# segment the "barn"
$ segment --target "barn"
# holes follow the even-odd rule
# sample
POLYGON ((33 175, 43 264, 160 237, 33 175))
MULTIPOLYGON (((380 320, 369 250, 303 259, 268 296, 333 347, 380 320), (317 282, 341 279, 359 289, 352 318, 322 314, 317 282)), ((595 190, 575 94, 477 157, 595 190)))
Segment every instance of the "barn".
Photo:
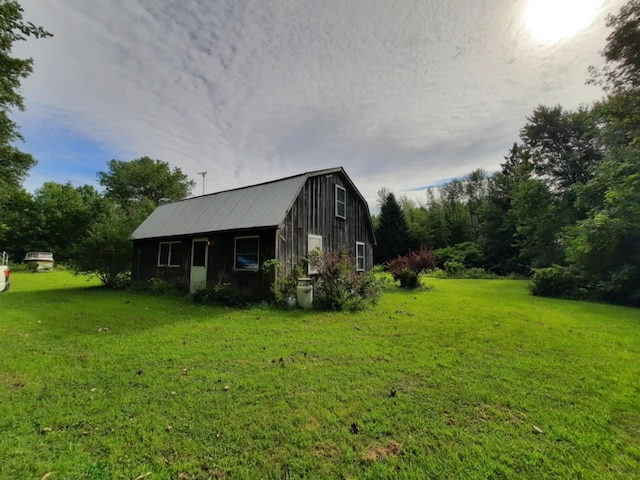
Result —
POLYGON ((308 275, 314 275, 313 266, 306 263, 309 252, 317 248, 323 251, 347 252, 354 257, 354 269, 367 272, 373 265, 374 232, 367 203, 342 167, 337 167, 300 174, 277 180, 160 205, 132 234, 133 248, 132 280, 143 282, 155 278, 173 283, 182 290, 191 292, 221 284, 230 284, 258 299, 269 298, 274 273, 261 268, 265 261, 276 259, 280 266, 276 274, 283 278, 289 277, 298 265, 308 275))

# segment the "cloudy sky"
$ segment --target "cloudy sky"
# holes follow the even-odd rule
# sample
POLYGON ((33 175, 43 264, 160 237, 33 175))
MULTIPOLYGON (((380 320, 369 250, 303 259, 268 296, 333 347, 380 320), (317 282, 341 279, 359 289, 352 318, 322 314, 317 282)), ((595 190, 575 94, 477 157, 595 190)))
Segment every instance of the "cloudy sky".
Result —
POLYGON ((607 12, 616 12, 624 0, 62 0, 21 0, 27 20, 45 26, 55 37, 20 43, 14 53, 34 58, 34 73, 22 85, 28 111, 15 116, 27 141, 22 147, 39 161, 24 186, 32 190, 46 181, 96 184, 97 171, 106 171, 109 159, 130 160, 146 155, 170 163, 198 182, 193 194, 202 194, 203 178, 197 172, 207 171, 204 184, 206 194, 321 168, 343 166, 375 210, 377 191, 384 186, 401 195, 424 198, 424 188, 467 173, 476 168, 497 169, 527 117, 538 104, 560 104, 568 110, 601 97, 599 89, 585 84, 589 65, 600 65, 607 32, 604 21, 607 12))

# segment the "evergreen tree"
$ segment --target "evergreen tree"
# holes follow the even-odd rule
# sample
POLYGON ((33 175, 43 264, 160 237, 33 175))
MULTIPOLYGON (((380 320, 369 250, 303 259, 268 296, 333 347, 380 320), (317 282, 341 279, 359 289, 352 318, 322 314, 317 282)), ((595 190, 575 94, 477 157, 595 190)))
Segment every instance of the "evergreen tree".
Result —
POLYGON ((514 185, 516 181, 515 169, 511 169, 509 175, 502 172, 497 172, 488 178, 487 196, 480 206, 478 212, 480 236, 479 243, 484 254, 487 268, 500 274, 506 274, 515 272, 526 273, 529 267, 523 267, 518 257, 518 251, 514 243, 514 239, 516 232, 516 225, 510 212, 514 185))
POLYGON ((429 247, 435 249, 442 248, 448 246, 451 235, 445 214, 445 210, 441 201, 437 199, 433 189, 427 190, 427 201, 425 221, 430 242, 429 247))
POLYGON ((381 206, 378 228, 376 232, 377 245, 374 251, 374 261, 379 264, 387 262, 401 255, 405 255, 409 250, 409 234, 407 224, 402 210, 393 193, 387 193, 381 206))

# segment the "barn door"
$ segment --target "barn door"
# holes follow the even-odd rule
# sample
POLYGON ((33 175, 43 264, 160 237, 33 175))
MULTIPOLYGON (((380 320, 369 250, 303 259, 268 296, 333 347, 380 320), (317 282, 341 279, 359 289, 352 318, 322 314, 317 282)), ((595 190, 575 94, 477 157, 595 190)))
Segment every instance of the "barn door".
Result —
POLYGON ((206 287, 207 275, 208 253, 208 238, 195 238, 192 242, 191 269, 190 276, 190 293, 193 293, 200 289, 204 289, 206 287))

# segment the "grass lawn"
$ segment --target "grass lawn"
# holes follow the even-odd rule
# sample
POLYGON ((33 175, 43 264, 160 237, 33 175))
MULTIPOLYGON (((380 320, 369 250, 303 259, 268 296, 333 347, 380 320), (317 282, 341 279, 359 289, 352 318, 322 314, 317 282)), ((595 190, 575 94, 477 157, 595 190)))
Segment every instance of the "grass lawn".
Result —
POLYGON ((271 310, 265 307, 230 309, 198 305, 187 299, 108 290, 62 271, 46 273, 13 272, 11 290, 0 295, 0 479, 72 479, 399 478, 640 478, 640 309, 529 297, 525 282, 510 280, 425 280, 434 288, 413 292, 392 288, 373 311, 353 314, 271 310))

